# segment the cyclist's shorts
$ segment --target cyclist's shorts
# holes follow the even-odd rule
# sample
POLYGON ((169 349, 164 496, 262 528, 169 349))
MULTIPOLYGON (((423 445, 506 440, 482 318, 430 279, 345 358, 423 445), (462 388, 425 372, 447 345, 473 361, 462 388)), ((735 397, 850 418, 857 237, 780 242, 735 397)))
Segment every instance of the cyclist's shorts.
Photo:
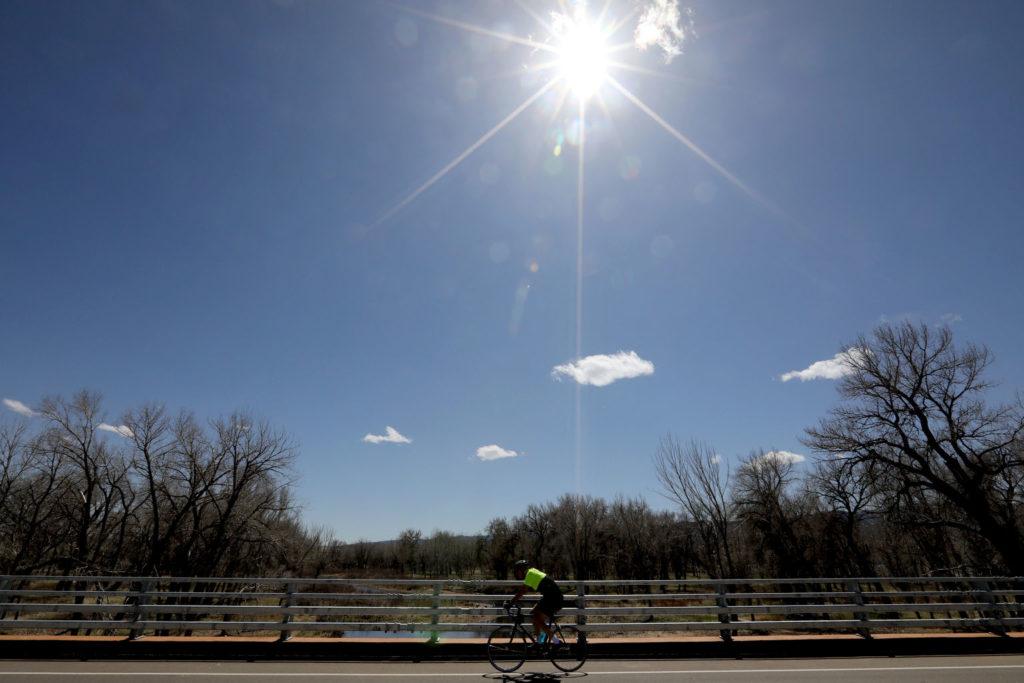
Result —
POLYGON ((562 592, 553 581, 546 577, 538 587, 542 595, 541 599, 537 605, 537 609, 550 617, 554 616, 564 605, 564 598, 562 592))

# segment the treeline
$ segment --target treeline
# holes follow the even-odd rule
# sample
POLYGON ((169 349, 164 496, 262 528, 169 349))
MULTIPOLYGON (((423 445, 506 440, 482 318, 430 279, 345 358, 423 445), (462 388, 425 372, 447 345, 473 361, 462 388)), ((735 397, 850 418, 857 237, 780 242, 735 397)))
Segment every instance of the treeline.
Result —
POLYGON ((989 351, 976 345, 955 346, 950 330, 903 324, 882 326, 843 351, 838 405, 803 438, 816 457, 806 464, 784 451, 756 451, 735 463, 720 456, 710 445, 664 437, 651 463, 672 510, 656 511, 643 499, 565 495, 551 503, 530 505, 521 515, 491 520, 479 536, 408 530, 392 541, 340 543, 325 531, 304 527, 293 499, 290 474, 296 451, 286 434, 241 413, 203 423, 188 413, 171 416, 155 405, 127 412, 117 426, 103 424, 99 398, 84 391, 69 401, 48 398, 33 419, 0 423, 0 573, 106 573, 182 575, 320 575, 508 578, 513 560, 526 557, 559 578, 646 578, 972 574, 1024 574, 1024 402, 990 404, 989 351))
POLYGON ((397 540, 383 543, 358 542, 331 546, 327 565, 333 570, 349 575, 510 578, 513 561, 519 558, 529 558, 556 576, 643 578, 664 575, 682 575, 692 570, 690 541, 680 517, 670 512, 655 512, 643 499, 620 499, 610 502, 597 498, 566 494, 554 503, 529 505, 523 514, 508 519, 498 518, 490 522, 485 533, 478 536, 457 536, 441 530, 425 537, 418 530, 410 529, 402 532, 397 540))
POLYGON ((99 395, 82 391, 70 400, 46 398, 31 419, 0 423, 0 574, 150 574, 204 576, 320 571, 313 563, 322 558, 323 532, 303 528, 290 489, 290 469, 296 451, 285 433, 241 413, 203 423, 187 412, 172 416, 153 404, 126 413, 118 425, 104 424, 99 395))

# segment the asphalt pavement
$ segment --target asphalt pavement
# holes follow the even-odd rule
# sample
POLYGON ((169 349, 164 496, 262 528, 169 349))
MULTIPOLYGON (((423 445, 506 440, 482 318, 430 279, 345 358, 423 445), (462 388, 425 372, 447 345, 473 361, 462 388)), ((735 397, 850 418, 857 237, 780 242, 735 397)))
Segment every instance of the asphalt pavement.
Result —
POLYGON ((91 683, 102 681, 178 682, 184 679, 207 683, 283 683, 366 680, 376 683, 413 683, 417 681, 483 681, 496 680, 529 682, 591 680, 597 683, 627 682, 632 683, 700 682, 721 683, 767 683, 827 681, 850 683, 856 681, 943 683, 955 681, 1016 682, 1024 680, 1024 655, 987 655, 977 656, 740 660, 599 660, 588 664, 580 671, 569 675, 558 672, 549 663, 531 662, 514 674, 498 674, 485 662, 352 662, 342 663, 308 662, 94 661, 28 661, 10 660, 0 662, 0 683, 30 682, 91 683))

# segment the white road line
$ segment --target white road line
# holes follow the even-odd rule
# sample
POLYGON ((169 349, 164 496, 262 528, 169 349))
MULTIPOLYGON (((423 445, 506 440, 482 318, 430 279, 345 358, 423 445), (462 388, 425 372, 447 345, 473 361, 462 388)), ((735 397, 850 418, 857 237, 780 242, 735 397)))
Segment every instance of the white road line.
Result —
MULTIPOLYGON (((432 672, 416 673, 404 672, 386 673, 324 672, 240 672, 236 673, 224 672, 103 672, 48 671, 0 671, 0 676, 131 677, 197 677, 264 677, 281 678, 292 677, 314 678, 394 677, 399 678, 482 677, 482 672, 452 672, 448 673, 432 672)), ((588 676, 616 675, 620 676, 667 675, 764 674, 883 672, 920 671, 956 671, 981 670, 1024 669, 1024 664, 998 665, 905 666, 877 667, 815 668, 666 670, 649 671, 639 670, 607 671, 584 671, 588 676)), ((507 675, 514 677, 524 672, 515 672, 507 675)), ((494 671, 484 671, 493 674, 499 673, 494 671)))

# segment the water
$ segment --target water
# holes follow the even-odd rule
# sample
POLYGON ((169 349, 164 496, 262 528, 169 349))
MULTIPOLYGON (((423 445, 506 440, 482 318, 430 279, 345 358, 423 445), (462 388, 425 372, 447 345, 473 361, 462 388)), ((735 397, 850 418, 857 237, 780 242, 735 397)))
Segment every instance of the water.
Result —
MULTIPOLYGON (((387 638, 420 639, 427 640, 431 638, 435 632, 429 631, 376 631, 368 630, 366 631, 344 631, 341 637, 350 638, 387 638)), ((468 631, 437 631, 438 639, 455 639, 478 638, 485 634, 468 631)))

